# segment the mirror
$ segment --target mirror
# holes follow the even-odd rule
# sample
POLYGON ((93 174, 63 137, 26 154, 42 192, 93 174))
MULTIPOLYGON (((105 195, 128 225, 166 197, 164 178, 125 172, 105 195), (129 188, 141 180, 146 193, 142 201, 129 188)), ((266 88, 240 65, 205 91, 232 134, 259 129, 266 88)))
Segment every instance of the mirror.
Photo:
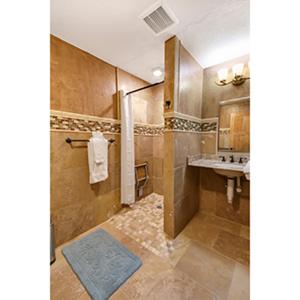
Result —
POLYGON ((218 151, 243 152, 250 152, 250 97, 245 97, 223 101, 220 102, 219 113, 219 120, 218 143, 218 151))

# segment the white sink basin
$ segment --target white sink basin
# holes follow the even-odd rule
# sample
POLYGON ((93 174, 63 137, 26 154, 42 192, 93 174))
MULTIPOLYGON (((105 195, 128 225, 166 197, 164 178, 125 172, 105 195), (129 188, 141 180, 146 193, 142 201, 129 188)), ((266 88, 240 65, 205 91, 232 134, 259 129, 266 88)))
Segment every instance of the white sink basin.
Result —
POLYGON ((222 162, 218 160, 200 159, 196 161, 195 161, 190 164, 192 166, 204 167, 208 168, 212 168, 217 174, 225 176, 230 178, 239 177, 243 176, 244 174, 243 169, 244 171, 245 164, 243 164, 236 162, 232 163, 228 162, 222 162))
POLYGON ((218 162, 213 164, 213 169, 217 174, 232 178, 240 176, 243 176, 243 164, 236 163, 218 162))
MULTIPOLYGON (((213 168, 213 169, 217 174, 232 178, 240 176, 243 176, 244 175, 242 171, 233 170, 217 168, 213 168)), ((222 167, 221 165, 220 167, 222 167)))

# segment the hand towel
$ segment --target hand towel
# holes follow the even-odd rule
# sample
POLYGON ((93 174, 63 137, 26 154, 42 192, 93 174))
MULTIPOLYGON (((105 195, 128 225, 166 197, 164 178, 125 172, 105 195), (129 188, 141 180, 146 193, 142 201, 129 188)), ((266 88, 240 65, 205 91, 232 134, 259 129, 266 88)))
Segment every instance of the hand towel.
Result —
POLYGON ((102 133, 99 134, 98 131, 96 135, 96 133, 93 133, 93 137, 92 142, 94 157, 94 162, 97 164, 103 163, 104 162, 103 149, 101 148, 106 147, 105 143, 103 146, 104 140, 102 133))
POLYGON ((90 177, 89 179, 90 185, 107 179, 108 175, 108 142, 103 136, 102 132, 93 132, 89 142, 88 143, 88 157, 90 177))

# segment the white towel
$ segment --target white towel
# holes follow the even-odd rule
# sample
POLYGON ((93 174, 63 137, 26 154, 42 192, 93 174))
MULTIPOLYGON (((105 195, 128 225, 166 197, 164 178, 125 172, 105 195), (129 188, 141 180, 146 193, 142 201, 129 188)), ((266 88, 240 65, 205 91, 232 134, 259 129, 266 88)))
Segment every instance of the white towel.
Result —
POLYGON ((245 176, 249 181, 250 179, 250 160, 249 160, 243 169, 244 174, 245 172, 245 176))
MULTIPOLYGON (((94 158, 94 162, 97 164, 103 163, 104 161, 103 153, 103 149, 102 148, 104 143, 103 138, 93 138, 92 141, 93 150, 94 158)), ((105 145, 104 146, 105 148, 105 145)))
POLYGON ((93 132, 89 142, 88 143, 88 157, 90 177, 90 185, 104 180, 108 178, 108 142, 103 136, 102 132, 93 132))

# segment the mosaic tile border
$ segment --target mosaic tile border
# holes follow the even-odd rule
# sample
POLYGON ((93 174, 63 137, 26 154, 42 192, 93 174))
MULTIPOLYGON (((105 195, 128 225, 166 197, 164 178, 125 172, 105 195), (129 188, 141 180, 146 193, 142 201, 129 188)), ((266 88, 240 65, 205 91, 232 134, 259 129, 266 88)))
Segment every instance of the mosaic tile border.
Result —
POLYGON ((135 123, 134 126, 134 134, 137 135, 144 135, 159 136, 164 134, 164 125, 152 125, 135 123))
POLYGON ((51 111, 50 120, 50 128, 56 130, 64 130, 80 132, 85 132, 100 131, 104 133, 121 133, 121 126, 119 122, 115 122, 114 120, 104 119, 99 118, 95 119, 94 117, 90 118, 84 115, 78 115, 75 117, 68 114, 64 115, 60 113, 58 115, 52 112, 51 111))
POLYGON ((165 117, 165 131, 170 131, 191 132, 197 133, 210 132, 217 132, 218 128, 218 118, 207 119, 203 119, 198 121, 193 121, 191 120, 173 116, 174 117, 165 117))
POLYGON ((164 118, 168 118, 173 117, 196 122, 201 123, 201 118, 196 117, 191 115, 184 114, 179 112, 174 111, 172 112, 168 112, 164 113, 164 118))
MULTIPOLYGON (((84 115, 67 112, 60 111, 56 111, 50 110, 50 130, 61 131, 88 132, 97 131, 109 134, 121 134, 121 125, 119 120, 114 119, 102 118, 88 115, 84 115)), ((141 135, 154 136, 163 135, 164 131, 164 125, 159 125, 148 124, 134 123, 134 135, 141 135)))

